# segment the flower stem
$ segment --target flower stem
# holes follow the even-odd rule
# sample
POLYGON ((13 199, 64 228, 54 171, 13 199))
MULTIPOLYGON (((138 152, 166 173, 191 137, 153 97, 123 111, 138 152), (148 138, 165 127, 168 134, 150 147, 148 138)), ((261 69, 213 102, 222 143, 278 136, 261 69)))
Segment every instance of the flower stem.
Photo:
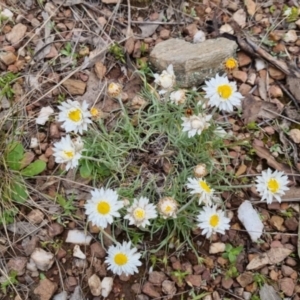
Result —
POLYGON ((178 214, 182 211, 186 209, 194 200, 195 199, 192 199, 184 205, 178 210, 177 214, 178 214))
POLYGON ((103 228, 99 227, 99 228, 101 232, 102 233, 108 238, 116 244, 118 244, 117 240, 112 236, 106 232, 103 228))

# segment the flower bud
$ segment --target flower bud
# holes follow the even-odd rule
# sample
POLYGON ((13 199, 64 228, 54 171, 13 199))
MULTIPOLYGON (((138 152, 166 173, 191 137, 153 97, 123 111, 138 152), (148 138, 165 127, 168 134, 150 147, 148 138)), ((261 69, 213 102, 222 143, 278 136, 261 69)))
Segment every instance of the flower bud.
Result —
POLYGON ((112 82, 112 83, 109 84, 107 92, 108 95, 113 98, 118 98, 120 95, 122 91, 122 86, 120 84, 112 82))
POLYGON ((207 171, 206 166, 205 164, 198 164, 194 169, 194 174, 196 178, 201 178, 207 175, 207 171))

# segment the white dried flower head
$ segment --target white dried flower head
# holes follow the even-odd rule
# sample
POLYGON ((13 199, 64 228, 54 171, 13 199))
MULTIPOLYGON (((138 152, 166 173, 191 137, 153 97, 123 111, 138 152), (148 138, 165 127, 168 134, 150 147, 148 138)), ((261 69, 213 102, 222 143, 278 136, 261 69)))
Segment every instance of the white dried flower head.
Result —
POLYGON ((287 187, 289 180, 288 182, 288 177, 283 173, 285 172, 276 171, 272 172, 272 170, 268 168, 266 171, 262 171, 261 176, 256 177, 256 188, 261 197, 261 201, 266 200, 267 204, 271 204, 274 198, 279 202, 281 202, 281 198, 289 188, 287 187))
POLYGON ((204 206, 203 209, 200 213, 197 219, 199 228, 203 229, 202 234, 207 236, 206 237, 206 238, 210 238, 212 234, 217 233, 219 233, 224 234, 226 229, 227 231, 230 227, 229 222, 230 224, 230 219, 225 216, 225 212, 221 210, 217 210, 217 206, 204 206))
POLYGON ((160 199, 157 205, 160 215, 165 219, 170 218, 170 217, 174 218, 178 217, 176 215, 178 208, 178 204, 176 200, 171 197, 165 197, 160 199))
POLYGON ((102 118, 104 114, 102 110, 95 107, 92 107, 90 110, 90 112, 91 116, 94 121, 98 120, 102 118))
POLYGON ((84 144, 82 138, 79 136, 77 137, 76 138, 72 140, 75 147, 75 149, 77 152, 81 152, 83 149, 84 148, 84 144))
POLYGON ((138 227, 145 227, 150 224, 149 220, 157 217, 157 213, 156 208, 152 203, 149 203, 149 199, 145 197, 142 197, 138 199, 134 199, 134 201, 131 206, 127 209, 127 213, 124 218, 129 220, 129 225, 135 225, 138 227))
POLYGON ((38 116, 36 120, 36 124, 41 125, 45 125, 45 124, 48 120, 51 114, 52 115, 54 112, 54 110, 49 106, 45 107, 43 107, 40 111, 38 116))
POLYGON ((107 253, 108 255, 105 261, 106 264, 108 264, 108 270, 111 270, 115 274, 119 275, 124 274, 127 276, 138 272, 138 266, 142 266, 140 260, 141 254, 137 252, 137 248, 131 246, 131 242, 124 242, 121 244, 113 245, 109 247, 107 253))
POLYGON ((108 95, 113 98, 117 98, 121 95, 122 91, 122 86, 120 84, 113 82, 109 84, 107 92, 108 95))
POLYGON ((74 168, 78 166, 79 159, 81 158, 81 149, 76 148, 76 146, 69 135, 66 135, 66 137, 62 137, 60 141, 55 143, 54 142, 53 154, 56 163, 66 163, 66 170, 68 170, 74 168))
POLYGON ((200 30, 196 32, 193 38, 193 43, 200 43, 205 41, 206 39, 205 33, 202 31, 200 30))
POLYGON ((203 203, 206 205, 212 205, 212 199, 214 195, 214 189, 211 188, 211 187, 204 179, 200 178, 188 178, 188 182, 187 187, 192 191, 189 193, 199 195, 199 205, 203 203))
POLYGON ((183 120, 182 127, 183 125, 183 132, 188 132, 188 137, 192 137, 196 135, 196 134, 200 135, 201 134, 203 130, 207 129, 210 125, 210 123, 209 122, 212 117, 212 115, 207 115, 199 114, 198 116, 194 115, 188 117, 184 117, 180 118, 183 120))
POLYGON ((126 198, 122 200, 123 202, 123 206, 125 207, 130 205, 130 201, 126 198))
POLYGON ((154 82, 158 85, 162 87, 162 90, 158 93, 163 94, 171 90, 175 84, 175 80, 176 80, 173 68, 173 66, 172 64, 167 67, 167 70, 162 70, 164 71, 160 74, 162 75, 156 74, 154 74, 155 81, 154 82))
POLYGON ((222 110, 229 112, 233 112, 233 106, 241 106, 241 100, 244 97, 237 91, 237 87, 235 82, 229 82, 229 81, 226 75, 220 76, 217 74, 215 78, 211 78, 210 80, 205 82, 207 86, 203 88, 206 93, 205 97, 209 99, 208 105, 217 107, 222 110))
POLYGON ((200 178, 204 177, 208 174, 206 166, 206 164, 202 163, 197 165, 196 165, 194 169, 194 174, 196 178, 200 178))
POLYGON ((183 104, 186 100, 186 90, 182 89, 176 91, 174 91, 170 93, 170 102, 176 104, 176 105, 183 104))
POLYGON ((58 106, 60 112, 58 116, 58 121, 63 123, 62 127, 68 132, 74 131, 76 133, 80 132, 78 133, 82 134, 84 130, 87 130, 87 125, 92 122, 90 119, 91 115, 88 109, 88 105, 85 100, 81 105, 78 101, 67 100, 60 105, 62 106, 58 106))
POLYGON ((112 223, 115 217, 120 217, 120 213, 118 212, 123 206, 123 202, 118 200, 118 195, 114 190, 108 189, 100 188, 102 189, 95 189, 91 191, 91 195, 92 195, 91 199, 87 200, 85 205, 86 213, 88 217, 88 221, 91 221, 92 224, 99 227, 106 228, 108 224, 112 223))

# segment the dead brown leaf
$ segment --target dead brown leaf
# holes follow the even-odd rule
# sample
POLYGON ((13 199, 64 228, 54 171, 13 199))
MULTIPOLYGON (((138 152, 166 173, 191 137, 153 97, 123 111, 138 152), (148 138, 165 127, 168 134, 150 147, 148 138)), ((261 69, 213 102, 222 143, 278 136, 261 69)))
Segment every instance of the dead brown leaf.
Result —
POLYGON ((261 98, 265 101, 267 101, 268 98, 267 93, 267 71, 265 70, 261 70, 260 73, 260 75, 258 79, 258 90, 261 98))
POLYGON ((287 79, 287 85, 291 94, 295 97, 298 102, 300 102, 300 82, 299 78, 294 77, 290 76, 288 76, 287 79))
POLYGON ((287 173, 291 173, 291 169, 283 164, 276 161, 276 159, 272 155, 269 150, 268 150, 253 143, 252 146, 256 152, 256 153, 260 158, 265 159, 266 159, 268 165, 273 168, 279 171, 283 171, 287 173))
POLYGON ((300 259, 300 219, 299 217, 298 230, 298 234, 297 249, 298 256, 300 259))
POLYGON ((253 16, 255 14, 256 8, 256 3, 252 0, 245 0, 245 5, 247 9, 248 14, 251 16, 253 16))
POLYGON ((125 94, 126 92, 128 96, 128 100, 130 100, 132 99, 140 92, 142 84, 142 81, 140 77, 136 75, 133 75, 125 85, 123 91, 125 94))
POLYGON ((260 255, 258 255, 250 261, 246 268, 248 270, 256 270, 261 268, 269 264, 276 264, 282 262, 286 257, 292 253, 292 250, 285 248, 271 248, 270 250, 260 255))
POLYGON ((281 300, 281 297, 280 297, 272 286, 267 284, 264 284, 262 288, 261 288, 259 292, 260 298, 262 300, 281 300))
POLYGON ((73 79, 66 79, 62 84, 68 91, 71 95, 83 95, 85 91, 86 87, 86 83, 82 82, 84 81, 73 79))
POLYGON ((286 257, 292 253, 292 250, 285 248, 271 248, 267 253, 269 260, 269 264, 276 264, 282 262, 286 257))
MULTIPOLYGON (((146 23, 139 26, 139 27, 141 31, 142 32, 138 35, 135 36, 138 38, 142 38, 142 39, 150 36, 155 32, 159 25, 160 24, 156 24, 158 23, 151 24, 151 21, 147 21, 149 22, 144 22, 146 23)), ((159 21, 162 21, 164 17, 164 13, 163 9, 160 13, 158 19, 154 21, 156 22, 159 21)))
POLYGON ((236 173, 236 176, 239 176, 245 173, 247 169, 247 166, 243 164, 241 165, 240 165, 236 173))
POLYGON ((242 103, 243 117, 245 123, 247 124, 251 122, 255 122, 257 120, 258 116, 258 114, 261 110, 262 105, 262 101, 258 101, 251 95, 247 95, 244 99, 242 103))
POLYGON ((272 103, 264 101, 260 101, 256 100, 255 99, 252 95, 248 94, 245 98, 242 103, 243 115, 244 122, 247 124, 251 122, 255 122, 258 118, 267 119, 273 119, 277 117, 277 115, 272 113, 272 111, 273 111, 277 112, 278 110, 276 105, 272 103))

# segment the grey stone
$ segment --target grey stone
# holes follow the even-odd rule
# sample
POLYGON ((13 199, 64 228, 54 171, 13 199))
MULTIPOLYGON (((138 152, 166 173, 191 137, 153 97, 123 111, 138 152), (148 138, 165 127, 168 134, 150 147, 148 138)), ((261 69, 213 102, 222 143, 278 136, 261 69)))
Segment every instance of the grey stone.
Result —
POLYGON ((217 39, 210 39, 198 44, 192 44, 183 40, 177 39, 171 39, 159 43, 155 46, 150 55, 150 63, 160 72, 166 69, 171 63, 173 66, 177 85, 181 87, 190 87, 201 84, 207 79, 215 76, 219 72, 224 71, 223 62, 230 57, 235 56, 237 47, 237 43, 225 38, 219 38, 217 39))

